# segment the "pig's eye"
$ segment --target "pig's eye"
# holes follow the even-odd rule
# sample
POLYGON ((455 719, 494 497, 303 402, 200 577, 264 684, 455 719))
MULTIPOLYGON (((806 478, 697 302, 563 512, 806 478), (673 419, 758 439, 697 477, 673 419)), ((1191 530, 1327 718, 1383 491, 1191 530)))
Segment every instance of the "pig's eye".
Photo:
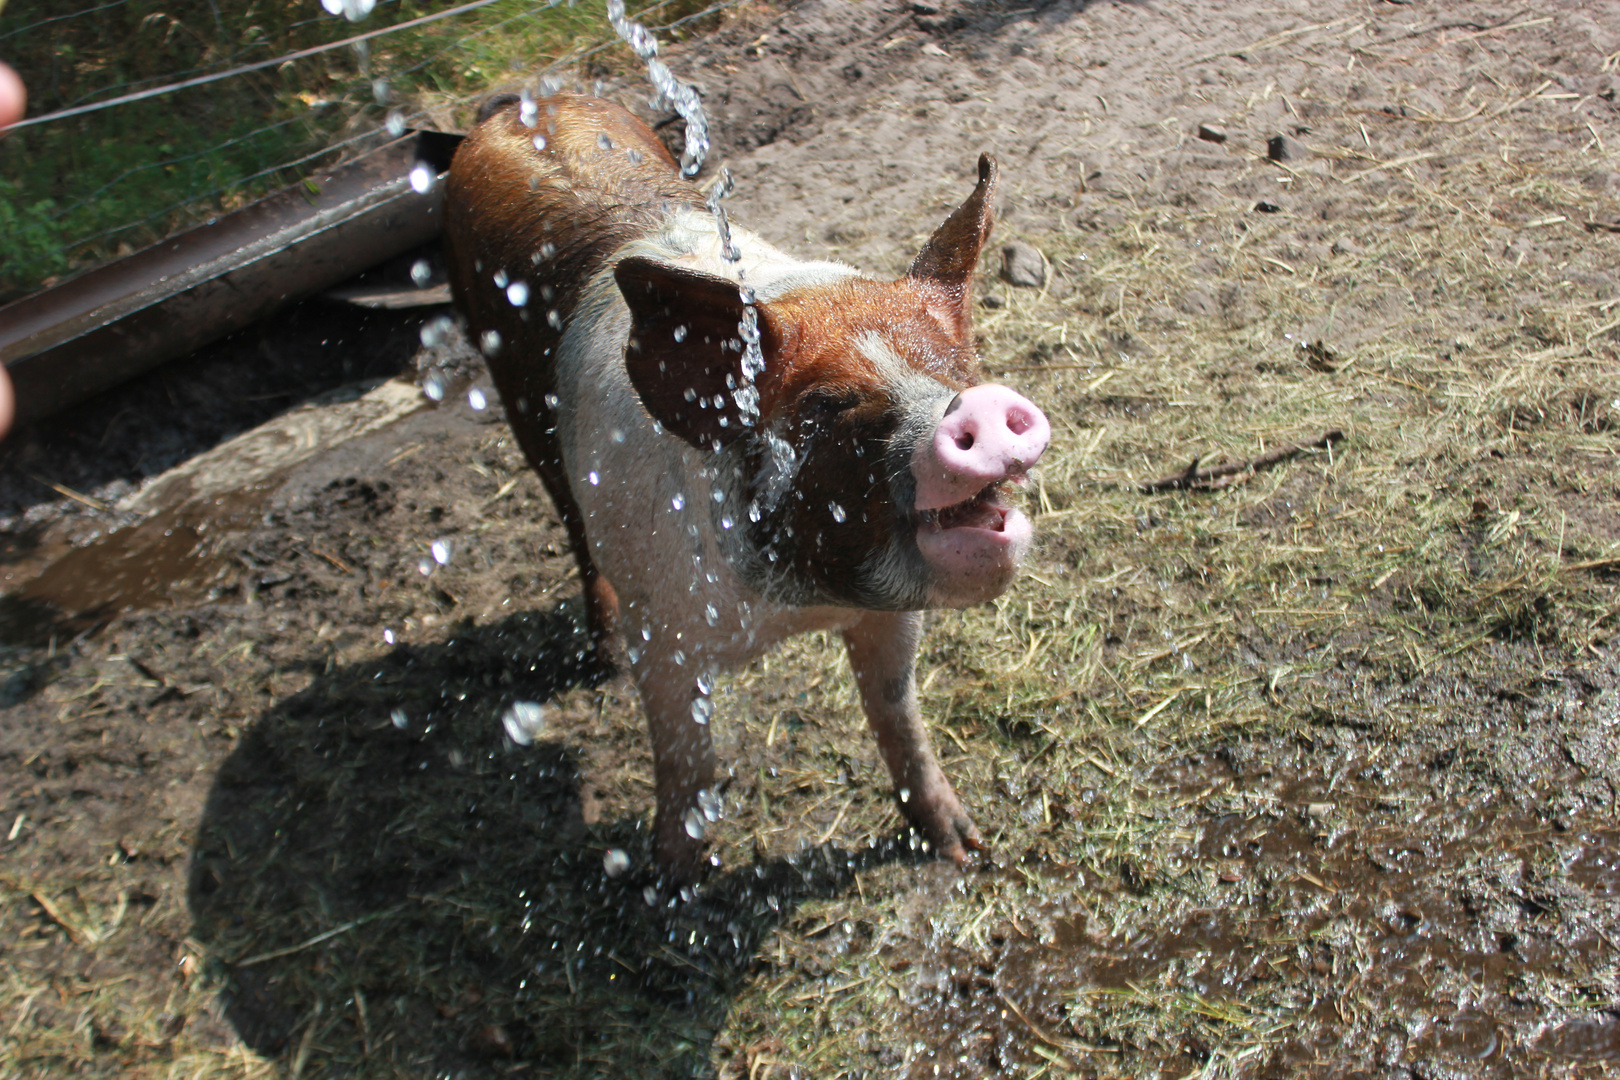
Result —
POLYGON ((809 422, 820 422, 827 421, 858 404, 858 396, 854 390, 814 390, 806 395, 800 414, 809 422))

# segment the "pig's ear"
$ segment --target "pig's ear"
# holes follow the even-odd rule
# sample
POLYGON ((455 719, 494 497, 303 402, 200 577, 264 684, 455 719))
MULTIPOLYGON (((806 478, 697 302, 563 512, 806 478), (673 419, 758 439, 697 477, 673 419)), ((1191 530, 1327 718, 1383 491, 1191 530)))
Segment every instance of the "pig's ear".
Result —
POLYGON ((994 224, 994 196, 998 175, 996 163, 990 155, 982 154, 978 162, 979 180, 973 192, 942 224, 925 244, 908 271, 908 278, 922 286, 929 313, 960 341, 967 342, 971 331, 971 282, 983 247, 994 224))
MULTIPOLYGON (((650 415, 672 433, 703 450, 727 444, 747 430, 734 393, 742 380, 742 346, 739 330, 744 308, 737 282, 647 258, 629 257, 616 264, 614 275, 632 315, 631 335, 624 356, 629 377, 650 415)), ((770 356, 771 336, 763 308, 755 305, 761 320, 761 349, 770 356)))

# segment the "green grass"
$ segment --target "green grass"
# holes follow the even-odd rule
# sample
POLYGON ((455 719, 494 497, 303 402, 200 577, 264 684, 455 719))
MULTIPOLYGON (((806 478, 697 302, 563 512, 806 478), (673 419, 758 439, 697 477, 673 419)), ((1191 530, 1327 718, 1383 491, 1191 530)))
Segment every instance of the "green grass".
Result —
MULTIPOLYGON (((531 0, 503 0, 486 8, 373 40, 366 55, 349 46, 290 64, 103 111, 15 131, 0 142, 0 299, 9 299, 144 245, 286 185, 337 159, 355 138, 378 130, 393 108, 425 126, 451 126, 468 120, 467 103, 496 87, 612 39, 601 3, 553 6, 531 0)), ((428 14, 445 6, 413 2, 383 3, 360 25, 324 13, 316 4, 272 0, 226 8, 203 0, 135 0, 98 12, 91 0, 74 0, 81 13, 64 19, 64 6, 35 0, 11 0, 0 22, 0 50, 29 86, 32 116, 266 59, 428 14)), ((656 25, 705 8, 696 0, 628 5, 656 25)), ((623 64, 629 54, 610 50, 603 61, 623 64)))

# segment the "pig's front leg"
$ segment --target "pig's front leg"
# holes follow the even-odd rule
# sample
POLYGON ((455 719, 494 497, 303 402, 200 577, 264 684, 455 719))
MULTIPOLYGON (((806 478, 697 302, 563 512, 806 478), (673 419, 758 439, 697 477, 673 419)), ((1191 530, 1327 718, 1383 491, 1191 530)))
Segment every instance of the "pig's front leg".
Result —
POLYGON ((921 717, 914 675, 916 653, 922 632, 921 613, 868 612, 843 634, 867 718, 897 789, 903 812, 931 843, 938 854, 965 864, 969 850, 983 849, 983 841, 937 762, 921 717))
POLYGON ((698 835, 688 828, 689 815, 698 805, 699 792, 713 785, 716 764, 710 727, 694 718, 693 703, 698 693, 692 663, 676 664, 671 650, 665 652, 656 638, 633 666, 647 717, 654 759, 656 795, 655 855, 665 872, 677 884, 692 881, 701 866, 705 846, 701 833, 705 820, 700 813, 693 819, 698 835))

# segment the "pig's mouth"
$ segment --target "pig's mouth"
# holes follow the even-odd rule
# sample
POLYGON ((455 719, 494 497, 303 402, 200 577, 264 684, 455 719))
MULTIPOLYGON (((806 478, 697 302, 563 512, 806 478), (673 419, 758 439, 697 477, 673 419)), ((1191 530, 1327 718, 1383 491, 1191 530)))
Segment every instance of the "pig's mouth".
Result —
POLYGON ((973 497, 949 506, 917 512, 922 528, 931 535, 950 530, 965 528, 999 533, 1004 532, 1011 509, 1001 501, 1001 489, 1008 480, 1001 480, 988 485, 973 497))

